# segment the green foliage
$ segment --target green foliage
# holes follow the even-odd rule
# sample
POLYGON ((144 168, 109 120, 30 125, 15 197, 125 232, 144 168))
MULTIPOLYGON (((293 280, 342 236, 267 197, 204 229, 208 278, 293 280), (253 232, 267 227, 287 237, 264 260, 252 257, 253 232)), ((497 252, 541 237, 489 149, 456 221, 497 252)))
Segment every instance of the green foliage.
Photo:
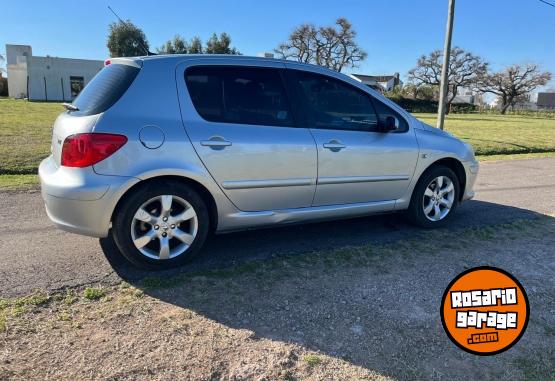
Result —
POLYGON ((162 54, 241 54, 235 47, 230 47, 231 43, 231 39, 229 35, 225 33, 221 33, 219 37, 214 33, 207 42, 205 47, 203 47, 201 39, 197 36, 193 37, 188 43, 184 38, 177 34, 173 39, 168 41, 161 47, 157 49, 157 53, 162 54))
POLYGON ((203 52, 202 42, 198 36, 194 36, 191 40, 189 44, 188 51, 189 54, 202 54, 203 52))
MULTIPOLYGON (((437 112, 438 102, 434 100, 408 98, 402 95, 402 90, 399 89, 385 94, 388 98, 409 112, 414 113, 430 113, 437 112)), ((478 111, 478 107, 476 105, 467 103, 459 103, 457 104, 451 104, 449 112, 454 113, 470 113, 478 111)))
POLYGON ((168 40, 162 47, 156 49, 157 53, 162 54, 187 54, 189 49, 188 44, 180 35, 176 35, 172 40, 168 40))
POLYGON ((312 354, 311 354, 304 356, 303 361, 310 367, 314 367, 318 365, 322 362, 321 358, 316 355, 312 354))
POLYGON ((416 99, 408 98, 398 95, 394 95, 392 96, 388 96, 388 98, 409 112, 428 113, 437 112, 438 102, 432 100, 416 99))
POLYGON ((161 48, 157 48, 157 53, 162 54, 202 54, 203 50, 202 43, 199 37, 194 37, 188 42, 184 40, 184 38, 177 34, 172 40, 168 40, 161 48))
POLYGON ((90 287, 85 289, 83 295, 86 299, 91 300, 97 300, 105 296, 107 294, 106 293, 103 289, 99 288, 94 288, 90 287))
POLYGON ((109 34, 107 44, 110 53, 110 57, 126 57, 143 56, 148 54, 149 44, 143 31, 128 20, 124 22, 115 22, 110 24, 109 29, 109 34))
POLYGON ((241 54, 235 47, 230 47, 231 43, 231 38, 228 34, 224 32, 225 33, 221 33, 219 37, 214 32, 211 37, 207 42, 204 51, 207 54, 241 54))
POLYGON ((475 105, 470 103, 458 103, 456 104, 451 104, 451 107, 449 111, 451 113, 472 113, 477 111, 479 107, 475 105))

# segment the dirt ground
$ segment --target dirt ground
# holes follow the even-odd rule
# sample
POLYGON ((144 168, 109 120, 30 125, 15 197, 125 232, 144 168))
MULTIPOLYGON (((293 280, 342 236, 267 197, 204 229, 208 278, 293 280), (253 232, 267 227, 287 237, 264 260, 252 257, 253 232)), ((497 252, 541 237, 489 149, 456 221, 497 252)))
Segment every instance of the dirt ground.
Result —
POLYGON ((456 231, 430 231, 426 237, 380 245, 363 245, 255 262, 173 278, 146 278, 137 284, 95 289, 76 289, 53 295, 36 294, 27 298, 3 299, 0 305, 0 379, 38 380, 49 379, 169 380, 174 379, 224 380, 419 379, 490 379, 521 380, 555 379, 555 217, 543 216, 536 219, 456 231), (518 278, 528 293, 532 317, 523 338, 508 351, 496 356, 475 356, 462 351, 449 341, 441 325, 439 311, 442 294, 449 281, 467 268, 487 264, 503 268, 518 278))

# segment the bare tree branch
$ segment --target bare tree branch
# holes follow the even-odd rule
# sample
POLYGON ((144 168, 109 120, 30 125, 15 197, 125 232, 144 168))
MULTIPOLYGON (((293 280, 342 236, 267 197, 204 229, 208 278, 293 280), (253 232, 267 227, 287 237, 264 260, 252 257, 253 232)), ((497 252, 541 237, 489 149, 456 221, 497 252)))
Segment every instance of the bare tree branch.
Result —
POLYGON ((317 28, 311 24, 303 24, 298 27, 292 32, 287 41, 279 45, 274 51, 280 58, 289 59, 293 59, 301 62, 314 63, 340 72, 344 67, 356 67, 358 63, 366 58, 367 54, 355 43, 356 33, 352 28, 352 25, 344 18, 338 18, 334 26, 321 27, 317 28))
MULTIPOLYGON (((487 72, 488 63, 483 61, 481 57, 475 55, 460 48, 456 47, 450 50, 450 58, 448 74, 448 82, 449 94, 447 100, 448 110, 457 93, 458 89, 462 87, 470 87, 476 80, 480 76, 487 72)), ((417 62, 417 66, 408 72, 408 81, 418 87, 423 85, 430 86, 439 86, 443 55, 441 51, 435 50, 428 55, 421 56, 417 62)))
POLYGON ((524 65, 513 65, 508 67, 504 70, 496 73, 485 73, 479 77, 475 85, 476 89, 482 92, 495 94, 501 99, 501 113, 504 114, 510 105, 514 105, 517 99, 521 99, 535 89, 540 86, 544 85, 551 80, 551 73, 547 72, 540 72, 538 64, 528 64, 524 65))

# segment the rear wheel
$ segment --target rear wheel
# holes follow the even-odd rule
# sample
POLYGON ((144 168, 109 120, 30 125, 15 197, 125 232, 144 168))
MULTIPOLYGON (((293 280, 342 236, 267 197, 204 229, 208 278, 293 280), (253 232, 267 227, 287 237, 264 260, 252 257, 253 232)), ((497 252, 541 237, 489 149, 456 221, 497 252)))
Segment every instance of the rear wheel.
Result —
POLYGON ((206 238, 209 228, 209 216, 207 208, 201 197, 192 188, 177 182, 170 181, 149 184, 139 189, 123 201, 114 217, 112 231, 114 240, 124 257, 134 264, 143 268, 156 269, 168 268, 185 264, 196 257, 206 238))
POLYGON ((433 228, 445 225, 452 217, 458 205, 459 195, 459 182, 457 176, 450 168, 442 166, 437 166, 424 173, 415 187, 407 214, 411 222, 419 226, 427 228, 433 228))

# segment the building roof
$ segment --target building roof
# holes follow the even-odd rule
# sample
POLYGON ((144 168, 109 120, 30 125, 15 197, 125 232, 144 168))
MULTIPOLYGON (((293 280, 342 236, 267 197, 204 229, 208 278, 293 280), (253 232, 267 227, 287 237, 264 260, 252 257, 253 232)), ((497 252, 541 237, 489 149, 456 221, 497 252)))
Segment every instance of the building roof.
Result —
POLYGON ((537 102, 537 106, 542 107, 555 107, 555 91, 554 93, 540 92, 538 95, 537 102))

